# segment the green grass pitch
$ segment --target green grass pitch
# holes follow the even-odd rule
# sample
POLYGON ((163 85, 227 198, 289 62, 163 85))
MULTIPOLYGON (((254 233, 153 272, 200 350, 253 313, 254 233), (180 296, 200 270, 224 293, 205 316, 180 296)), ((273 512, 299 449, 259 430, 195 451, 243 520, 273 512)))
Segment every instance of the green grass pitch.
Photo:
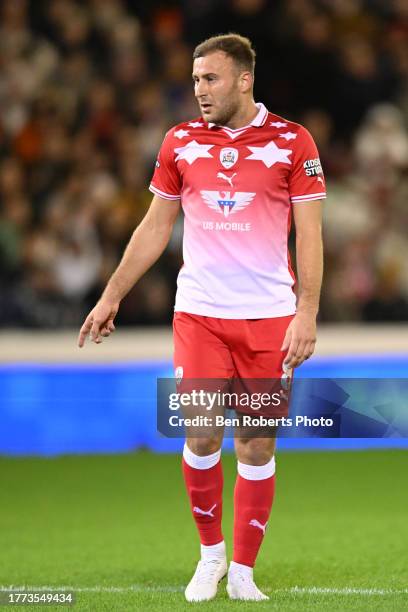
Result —
MULTIPOLYGON (((277 453, 277 492, 271 518, 256 570, 256 581, 271 597, 270 602, 249 604, 228 601, 223 580, 216 599, 209 603, 189 604, 184 601, 183 588, 192 575, 197 560, 198 544, 181 477, 180 458, 175 455, 156 455, 145 452, 126 455, 65 457, 54 459, 0 459, 0 586, 73 587, 77 592, 77 602, 74 608, 47 606, 48 610, 142 611, 223 610, 371 610, 408 610, 407 572, 408 568, 408 520, 407 453, 403 451, 363 451, 331 453, 277 453)), ((225 477, 224 531, 230 551, 232 527, 232 493, 236 467, 233 455, 225 453, 223 458, 225 477)), ((26 606, 21 610, 39 610, 40 606, 26 606)))

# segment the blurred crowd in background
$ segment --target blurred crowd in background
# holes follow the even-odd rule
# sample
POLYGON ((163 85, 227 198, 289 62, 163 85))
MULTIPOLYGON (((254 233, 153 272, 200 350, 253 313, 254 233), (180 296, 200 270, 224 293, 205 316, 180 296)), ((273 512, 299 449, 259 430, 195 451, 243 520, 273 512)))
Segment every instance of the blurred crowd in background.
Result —
MULTIPOLYGON (((325 277, 320 316, 321 321, 408 321, 408 0, 187 0, 175 2, 108 0, 2 0, 0 22, 0 326, 52 327, 77 325, 97 298, 116 265, 131 234, 144 215, 151 200, 148 184, 164 133, 171 125, 198 116, 191 80, 191 54, 195 44, 213 34, 235 31, 250 37, 257 51, 255 98, 274 112, 304 124, 312 132, 321 154, 329 196, 325 204, 325 277)), ((182 217, 166 251, 156 266, 141 280, 123 303, 118 320, 123 324, 162 324, 171 321, 177 273, 181 264, 182 217)))

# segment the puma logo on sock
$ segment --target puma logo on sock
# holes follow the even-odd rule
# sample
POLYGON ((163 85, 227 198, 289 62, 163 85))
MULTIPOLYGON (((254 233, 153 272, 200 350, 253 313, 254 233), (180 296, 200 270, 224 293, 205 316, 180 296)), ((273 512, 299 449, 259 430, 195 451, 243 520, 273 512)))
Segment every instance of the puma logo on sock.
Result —
POLYGON ((263 525, 256 519, 252 519, 251 521, 250 519, 249 525, 259 528, 263 533, 264 535, 268 522, 267 522, 263 525))
POLYGON ((213 511, 217 505, 218 504, 214 504, 208 511, 203 510, 200 508, 196 506, 193 508, 193 512, 197 513, 198 514, 205 515, 209 516, 214 517, 213 511))

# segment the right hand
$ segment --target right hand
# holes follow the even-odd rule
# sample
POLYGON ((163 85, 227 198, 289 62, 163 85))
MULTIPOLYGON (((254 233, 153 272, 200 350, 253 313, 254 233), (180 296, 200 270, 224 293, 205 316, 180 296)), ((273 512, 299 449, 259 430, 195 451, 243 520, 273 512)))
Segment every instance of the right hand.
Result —
POLYGON ((108 337, 115 329, 113 321, 119 309, 119 303, 109 303, 101 299, 87 316, 80 330, 78 338, 78 346, 82 348, 88 335, 90 335, 91 340, 97 344, 101 343, 103 337, 108 337))

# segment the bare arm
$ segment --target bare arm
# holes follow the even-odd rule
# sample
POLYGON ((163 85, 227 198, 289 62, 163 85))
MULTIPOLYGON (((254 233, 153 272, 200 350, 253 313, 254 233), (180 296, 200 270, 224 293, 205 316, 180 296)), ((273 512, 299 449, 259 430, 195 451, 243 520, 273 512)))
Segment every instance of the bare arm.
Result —
POLYGON ((134 285, 157 260, 163 252, 167 245, 180 208, 180 201, 170 201, 155 195, 146 215, 134 232, 126 248, 120 263, 108 282, 106 287, 99 301, 87 317, 79 333, 78 342, 79 347, 83 346, 87 335, 91 334, 91 339, 98 344, 102 341, 102 336, 108 336, 115 328, 113 322, 118 310, 121 301, 134 285))
POLYGON ((288 351, 285 362, 288 367, 296 367, 313 354, 316 341, 316 319, 318 311, 323 269, 323 252, 321 228, 322 224, 322 206, 321 201, 296 203, 293 208, 296 231, 296 256, 299 285, 299 292, 297 306, 297 313, 288 328, 282 348, 283 351, 288 351))
POLYGON ((298 203, 294 205, 294 216, 296 231, 296 255, 297 269, 299 281, 299 292, 297 308, 297 312, 306 312, 310 313, 316 317, 318 312, 323 270, 323 255, 322 232, 322 206, 321 201, 315 202, 298 203))

